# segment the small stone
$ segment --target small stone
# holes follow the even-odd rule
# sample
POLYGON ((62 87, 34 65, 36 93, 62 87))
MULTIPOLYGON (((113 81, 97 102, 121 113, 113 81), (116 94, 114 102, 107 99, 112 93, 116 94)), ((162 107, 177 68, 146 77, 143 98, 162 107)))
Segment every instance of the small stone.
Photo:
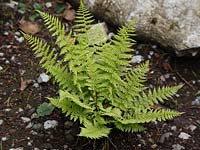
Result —
POLYGON ((59 123, 55 120, 48 120, 44 122, 44 129, 46 129, 55 128, 58 124, 59 123))
POLYGON ((174 76, 171 78, 175 81, 177 81, 176 77, 174 76))
POLYGON ((161 74, 160 79, 161 81, 165 82, 166 80, 164 76, 162 75, 161 74))
POLYGON ((19 107, 18 112, 23 112, 24 111, 21 107, 20 109, 19 107))
POLYGON ((171 126, 171 130, 174 131, 178 130, 177 129, 177 127, 175 126, 171 126))
POLYGON ((47 74, 43 73, 41 74, 40 75, 37 80, 39 84, 40 83, 44 83, 43 82, 45 83, 49 81, 49 76, 47 74))
POLYGON ((5 31, 3 34, 6 36, 9 35, 9 32, 5 31))
POLYGON ((52 3, 51 2, 47 2, 46 1, 45 6, 48 8, 52 7, 52 3))
POLYGON ((36 147, 32 150, 40 150, 40 149, 36 147))
POLYGON ((12 56, 11 59, 11 61, 15 62, 15 56, 12 56))
POLYGON ((5 63, 8 64, 10 63, 9 60, 6 60, 5 63))
POLYGON ((31 120, 32 119, 40 118, 39 117, 37 113, 33 113, 31 116, 31 120))
POLYGON ((30 121, 26 127, 26 129, 28 129, 32 127, 33 125, 32 121, 31 123, 30 121))
POLYGON ((143 61, 144 59, 144 57, 140 55, 137 55, 133 56, 133 57, 131 61, 133 63, 139 63, 143 61))
POLYGON ((16 31, 18 32, 15 32, 15 35, 20 36, 21 35, 20 32, 16 31))
POLYGON ((184 132, 181 132, 178 137, 181 139, 186 140, 190 138, 192 136, 184 132))
POLYGON ((157 45, 152 45, 153 50, 154 49, 157 49, 157 45))
POLYGON ((37 131, 41 130, 43 126, 42 125, 41 123, 37 123, 36 125, 35 123, 32 127, 32 129, 37 131))
POLYGON ((20 43, 22 43, 24 41, 24 37, 18 37, 20 38, 16 37, 14 38, 20 43))
POLYGON ((16 148, 11 148, 8 150, 24 150, 24 148, 23 147, 20 147, 16 148))
POLYGON ((170 74, 168 73, 163 76, 167 79, 171 78, 170 77, 170 74))
POLYGON ((5 112, 8 112, 12 110, 9 108, 4 109, 5 112))
POLYGON ((112 33, 111 31, 108 35, 108 38, 111 39, 112 39, 112 38, 114 35, 113 31, 112 33))
POLYGON ((4 121, 1 119, 0 121, 0 125, 2 125, 4 121))
POLYGON ((2 141, 6 141, 7 139, 7 137, 2 137, 1 139, 2 141))
POLYGON ((153 149, 157 148, 158 145, 156 144, 152 144, 154 145, 151 145, 152 150, 153 149))
POLYGON ((38 88, 39 86, 39 84, 38 83, 34 83, 33 86, 33 87, 38 88))
POLYGON ((1 52, 0 55, 0 57, 3 57, 4 55, 5 54, 1 52))
POLYGON ((194 80, 193 79, 192 84, 196 84, 196 81, 194 80))
POLYGON ((172 150, 181 150, 186 148, 178 144, 173 144, 172 146, 172 150))
POLYGON ((0 71, 4 69, 2 68, 4 67, 0 66, 0 71))
POLYGON ((196 98, 193 102, 192 100, 192 105, 200 105, 200 96, 199 96, 197 97, 196 98))
POLYGON ((188 127, 192 132, 197 129, 197 126, 193 125, 189 125, 189 127, 188 127))
POLYGON ((26 144, 29 146, 32 146, 32 142, 34 141, 30 141, 26 144))
POLYGON ((32 121, 31 120, 31 119, 27 117, 21 117, 21 118, 24 123, 32 121))
POLYGON ((33 135, 37 135, 39 134, 35 131, 33 130, 32 129, 30 133, 33 135))
POLYGON ((171 132, 166 132, 168 133, 164 133, 161 137, 159 141, 160 143, 164 143, 166 139, 167 141, 172 134, 171 132))
POLYGON ((154 55, 154 51, 150 51, 149 53, 151 56, 154 55))

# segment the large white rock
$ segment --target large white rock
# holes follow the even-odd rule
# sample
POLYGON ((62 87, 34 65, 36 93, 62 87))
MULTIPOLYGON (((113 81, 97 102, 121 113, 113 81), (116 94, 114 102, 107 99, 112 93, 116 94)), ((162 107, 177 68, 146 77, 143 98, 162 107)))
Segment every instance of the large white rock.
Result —
MULTIPOLYGON (((126 22, 134 19, 136 22, 136 32, 139 37, 144 38, 155 41, 166 47, 170 50, 175 52, 179 56, 189 54, 196 55, 200 50, 200 0, 83 0, 87 7, 98 16, 102 18, 106 21, 113 24, 117 25, 121 25, 126 22)), ((77 4, 80 0, 70 0, 71 2, 77 4)))

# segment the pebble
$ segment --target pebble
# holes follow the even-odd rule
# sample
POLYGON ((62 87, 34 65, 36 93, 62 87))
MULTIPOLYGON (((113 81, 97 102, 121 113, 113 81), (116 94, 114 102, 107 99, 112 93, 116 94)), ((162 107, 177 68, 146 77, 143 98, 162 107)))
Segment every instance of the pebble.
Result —
POLYGON ((154 51, 150 51, 149 53, 151 56, 154 55, 154 51))
POLYGON ((25 123, 31 121, 31 119, 27 117, 21 117, 22 121, 25 123))
POLYGON ((4 67, 0 66, 0 71, 4 69, 2 68, 4 67))
POLYGON ((152 45, 153 50, 154 49, 157 49, 157 45, 152 45))
POLYGON ((32 121, 31 123, 30 121, 26 127, 26 129, 28 129, 32 127, 33 125, 32 121))
POLYGON ((6 141, 7 139, 7 137, 3 137, 2 136, 1 141, 6 141))
POLYGON ((192 136, 184 132, 181 132, 178 137, 181 139, 186 140, 190 138, 192 136))
POLYGON ((174 131, 178 130, 177 129, 177 127, 175 126, 171 126, 171 130, 174 131))
POLYGON ((40 75, 37 80, 39 84, 40 83, 44 83, 43 82, 45 83, 49 81, 49 76, 47 74, 43 73, 41 74, 40 75))
POLYGON ((144 57, 140 55, 137 55, 133 56, 133 57, 131 61, 133 63, 139 63, 143 61, 144 59, 144 57))
POLYGON ((155 149, 159 146, 156 144, 155 144, 151 145, 152 150, 153 149, 155 149))
POLYGON ((111 39, 112 39, 112 38, 114 35, 113 31, 112 33, 111 31, 108 35, 108 38, 111 39))
POLYGON ((5 112, 8 112, 12 110, 9 108, 4 109, 5 112))
POLYGON ((33 113, 31 116, 31 119, 39 118, 38 114, 37 113, 33 113))
POLYGON ((177 144, 173 144, 172 146, 172 150, 181 150, 186 148, 181 145, 177 144))
POLYGON ((23 147, 20 147, 16 148, 11 148, 8 150, 24 150, 24 148, 23 147))
POLYGON ((29 141, 27 144, 28 146, 32 146, 33 141, 29 141))
POLYGON ((1 52, 0 55, 0 57, 3 57, 4 55, 5 54, 1 52))
POLYGON ((24 37, 19 37, 15 36, 15 39, 20 43, 22 43, 24 41, 24 37))
POLYGON ((21 35, 20 32, 16 31, 18 32, 15 32, 15 35, 20 36, 21 35))
POLYGON ((38 83, 34 83, 33 86, 33 87, 38 88, 39 86, 39 84, 38 83))
POLYGON ((51 2, 47 2, 46 1, 45 6, 48 8, 52 7, 52 3, 51 2))
POLYGON ((29 132, 33 135, 38 135, 38 133, 36 131, 32 130, 29 132))
POLYGON ((21 107, 20 109, 19 107, 18 112, 23 112, 24 111, 21 107))
POLYGON ((168 133, 164 133, 161 137, 159 141, 160 143, 164 143, 166 139, 167 141, 172 134, 171 132, 166 132, 168 133))
POLYGON ((198 97, 197 96, 193 102, 192 100, 192 105, 200 105, 200 96, 199 96, 198 97))
POLYGON ((59 123, 55 120, 48 120, 44 122, 44 129, 46 129, 55 128, 58 124, 59 123))
POLYGON ((197 126, 193 125, 189 125, 189 127, 188 127, 192 132, 197 129, 197 126))
POLYGON ((6 60, 5 63, 8 64, 10 63, 9 60, 6 60))
POLYGON ((42 125, 41 123, 37 123, 37 124, 32 125, 32 129, 37 131, 41 130, 43 126, 42 125))
POLYGON ((9 32, 5 31, 3 34, 6 36, 9 35, 9 32))
POLYGON ((1 119, 0 121, 0 125, 2 125, 4 121, 1 119))

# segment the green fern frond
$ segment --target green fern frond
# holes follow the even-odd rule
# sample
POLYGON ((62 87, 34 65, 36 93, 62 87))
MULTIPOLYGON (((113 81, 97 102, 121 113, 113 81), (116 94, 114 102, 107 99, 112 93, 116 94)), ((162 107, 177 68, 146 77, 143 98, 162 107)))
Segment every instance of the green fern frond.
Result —
POLYGON ((86 126, 81 128, 81 132, 80 132, 79 136, 82 136, 93 139, 98 139, 103 137, 107 137, 110 132, 111 128, 109 128, 105 126, 99 125, 100 126, 96 126, 89 124, 91 125, 86 124, 88 125, 84 125, 86 126))
POLYGON ((83 1, 81 0, 80 3, 80 5, 76 13, 75 21, 75 25, 73 27, 74 31, 79 34, 82 33, 86 33, 91 27, 94 21, 94 19, 92 19, 93 17, 89 11, 88 11, 83 3, 83 1))
MULTIPOLYGON (((164 101, 169 99, 173 97, 172 96, 183 86, 181 85, 177 85, 179 86, 168 87, 170 86, 162 87, 160 89, 160 86, 157 90, 155 89, 154 88, 153 93, 150 89, 149 91, 146 95, 143 91, 142 98, 144 103, 143 104, 147 103, 145 104, 149 105, 158 104, 159 102, 163 103, 164 101)), ((146 106, 144 105, 144 107, 148 107, 146 106)))
POLYGON ((42 40, 31 35, 23 33, 24 36, 27 40, 37 57, 41 58, 40 64, 53 78, 59 85, 59 96, 55 98, 49 98, 51 104, 60 109, 72 120, 80 122, 84 127, 81 128, 80 136, 84 136, 90 138, 96 138, 107 137, 111 129, 107 127, 114 124, 119 129, 126 132, 134 132, 143 131, 145 128, 140 125, 143 123, 147 123, 153 121, 164 121, 180 115, 182 113, 166 109, 154 110, 151 106, 155 104, 162 103, 166 100, 170 99, 181 87, 181 86, 168 87, 168 86, 152 90, 150 90, 144 85, 149 67, 149 61, 146 62, 133 68, 130 62, 132 55, 132 47, 135 42, 131 37, 135 36, 133 25, 135 25, 133 21, 126 24, 118 30, 118 34, 114 36, 114 39, 107 41, 107 35, 102 30, 98 24, 94 26, 92 16, 81 0, 81 3, 76 16, 76 25, 73 26, 73 30, 66 35, 65 30, 65 26, 55 17, 43 12, 38 11, 45 23, 47 27, 53 34, 56 38, 56 44, 58 45, 59 49, 55 45, 56 49, 42 40))
POLYGON ((165 121, 173 118, 177 116, 180 116, 182 113, 175 111, 170 110, 166 109, 168 110, 160 109, 162 110, 144 110, 139 113, 135 113, 134 116, 134 118, 130 119, 124 119, 120 120, 120 119, 117 120, 123 124, 128 124, 143 123, 147 123, 155 121, 165 121))
POLYGON ((124 132, 140 132, 145 130, 147 129, 142 126, 143 125, 137 124, 123 124, 119 122, 116 122, 114 123, 116 127, 117 128, 124 132))

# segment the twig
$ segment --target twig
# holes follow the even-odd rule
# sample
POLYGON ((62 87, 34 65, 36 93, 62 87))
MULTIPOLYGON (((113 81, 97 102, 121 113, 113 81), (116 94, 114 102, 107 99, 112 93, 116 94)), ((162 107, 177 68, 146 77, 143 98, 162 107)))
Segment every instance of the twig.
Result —
POLYGON ((113 143, 111 139, 109 137, 107 138, 114 148, 116 150, 118 150, 117 146, 113 143))
POLYGON ((190 87, 195 91, 195 89, 185 78, 181 76, 179 72, 176 71, 176 73, 180 78, 182 80, 190 87))

